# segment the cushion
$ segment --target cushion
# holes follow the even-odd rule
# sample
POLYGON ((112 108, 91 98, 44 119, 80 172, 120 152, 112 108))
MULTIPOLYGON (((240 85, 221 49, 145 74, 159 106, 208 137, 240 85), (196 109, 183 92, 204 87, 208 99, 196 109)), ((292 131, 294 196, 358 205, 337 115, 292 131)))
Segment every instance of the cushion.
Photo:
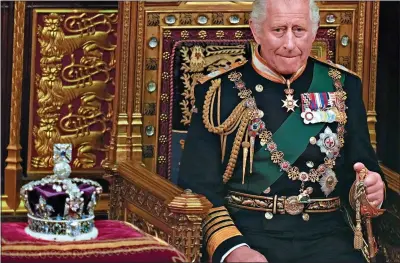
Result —
POLYGON ((1 223, 1 229, 2 237, 1 242, 2 246, 1 251, 1 256, 2 262, 27 262, 31 263, 42 262, 97 262, 95 263, 107 262, 188 262, 183 254, 167 243, 155 237, 148 235, 133 225, 125 222, 110 220, 97 220, 95 225, 99 232, 98 237, 93 240, 74 242, 57 242, 38 240, 26 234, 24 230, 28 223, 14 222, 1 223))

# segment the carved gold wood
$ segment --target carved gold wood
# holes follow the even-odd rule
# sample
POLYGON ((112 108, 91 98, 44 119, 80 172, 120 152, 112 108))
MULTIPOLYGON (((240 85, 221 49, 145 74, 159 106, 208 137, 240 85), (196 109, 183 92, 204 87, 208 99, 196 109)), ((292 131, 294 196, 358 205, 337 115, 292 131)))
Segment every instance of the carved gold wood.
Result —
POLYGON ((31 135, 28 142, 27 174, 48 174, 53 165, 52 155, 53 143, 72 143, 74 148, 73 158, 71 162, 73 173, 88 173, 92 174, 101 173, 100 164, 108 152, 111 123, 113 112, 115 57, 116 42, 112 39, 115 38, 118 16, 115 10, 69 10, 33 9, 31 82, 30 121, 30 131, 31 135))
POLYGON ((123 162, 118 165, 117 171, 107 170, 111 183, 111 194, 109 218, 114 219, 128 221, 134 224, 146 232, 162 239, 171 244, 185 254, 191 262, 198 261, 200 257, 201 239, 201 223, 203 219, 212 205, 205 197, 191 193, 190 191, 184 191, 166 180, 149 171, 140 164, 133 164, 130 162, 123 162), (154 191, 155 186, 159 191, 154 191))
POLYGON ((14 14, 13 45, 13 67, 11 85, 12 85, 10 123, 10 136, 9 143, 7 148, 8 152, 8 156, 6 160, 7 164, 5 168, 5 185, 5 194, 2 198, 2 212, 10 213, 17 209, 20 203, 19 193, 20 181, 22 174, 21 160, 20 152, 21 148, 20 141, 20 127, 21 111, 23 64, 24 37, 25 19, 25 2, 16 1, 15 4, 14 14))

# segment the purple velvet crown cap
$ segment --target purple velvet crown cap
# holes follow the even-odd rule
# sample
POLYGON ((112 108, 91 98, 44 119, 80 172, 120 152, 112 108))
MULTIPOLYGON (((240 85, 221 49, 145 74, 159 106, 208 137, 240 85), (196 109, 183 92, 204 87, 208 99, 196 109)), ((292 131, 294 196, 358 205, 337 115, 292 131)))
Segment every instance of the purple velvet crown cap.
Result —
POLYGON ((81 219, 94 214, 94 209, 98 199, 102 191, 102 187, 97 182, 90 180, 77 178, 67 179, 60 179, 55 176, 49 176, 37 181, 33 181, 25 185, 21 189, 21 197, 25 202, 25 207, 27 208, 28 214, 37 218, 46 219, 66 220, 73 219, 81 219))

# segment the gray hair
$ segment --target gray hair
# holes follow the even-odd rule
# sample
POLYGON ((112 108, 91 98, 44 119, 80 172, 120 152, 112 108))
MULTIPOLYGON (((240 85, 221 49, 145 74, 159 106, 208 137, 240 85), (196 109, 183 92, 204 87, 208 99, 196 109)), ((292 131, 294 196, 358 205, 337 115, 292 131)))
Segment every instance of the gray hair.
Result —
MULTIPOLYGON (((260 32, 261 30, 261 25, 267 18, 266 12, 267 6, 267 0, 254 0, 254 1, 251 14, 251 18, 254 22, 255 24, 256 31, 260 32)), ((309 0, 310 13, 310 17, 312 24, 312 31, 315 35, 317 33, 319 22, 320 21, 319 8, 316 4, 314 0, 309 0)))

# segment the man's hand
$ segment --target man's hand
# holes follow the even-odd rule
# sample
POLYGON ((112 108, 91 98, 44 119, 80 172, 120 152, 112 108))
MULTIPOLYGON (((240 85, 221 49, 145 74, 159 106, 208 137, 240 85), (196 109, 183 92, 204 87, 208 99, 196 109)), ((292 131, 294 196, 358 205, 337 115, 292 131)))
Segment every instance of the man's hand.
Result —
POLYGON ((268 262, 267 260, 261 253, 246 246, 242 246, 234 250, 226 257, 225 262, 231 263, 229 262, 268 262))
MULTIPOLYGON (((383 202, 384 196, 384 191, 385 185, 381 177, 378 173, 371 171, 368 170, 368 172, 365 178, 364 183, 366 187, 367 198, 370 203, 374 206, 377 207, 383 202)), ((366 168, 363 163, 358 162, 353 167, 356 172, 359 172, 361 169, 366 168)))

